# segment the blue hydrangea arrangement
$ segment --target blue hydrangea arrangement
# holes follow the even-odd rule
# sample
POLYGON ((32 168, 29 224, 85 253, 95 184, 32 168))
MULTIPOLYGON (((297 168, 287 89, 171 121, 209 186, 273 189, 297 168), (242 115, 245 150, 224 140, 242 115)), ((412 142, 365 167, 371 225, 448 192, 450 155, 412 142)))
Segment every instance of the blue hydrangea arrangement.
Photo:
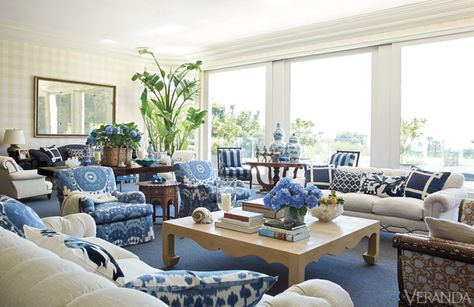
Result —
POLYGON ((282 208, 288 207, 292 216, 295 217, 299 214, 304 216, 307 212, 308 208, 313 208, 318 205, 318 200, 322 198, 322 193, 316 186, 312 185, 305 188, 298 183, 294 182, 291 178, 286 177, 281 179, 273 189, 263 197, 264 205, 278 212, 282 208))
POLYGON ((86 144, 107 146, 110 147, 116 147, 125 146, 132 149, 137 149, 139 145, 142 138, 142 133, 138 129, 136 123, 132 122, 128 123, 101 125, 98 129, 93 129, 90 133, 87 139, 86 144))

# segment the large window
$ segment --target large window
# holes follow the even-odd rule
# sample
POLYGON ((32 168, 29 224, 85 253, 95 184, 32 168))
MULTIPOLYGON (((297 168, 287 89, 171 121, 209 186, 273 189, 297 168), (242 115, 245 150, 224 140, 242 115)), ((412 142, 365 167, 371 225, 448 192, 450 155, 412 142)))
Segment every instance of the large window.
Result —
POLYGON ((262 147, 265 144, 264 139, 266 88, 266 66, 253 67, 235 70, 209 73, 209 85, 208 89, 209 103, 212 108, 211 152, 212 160, 215 162, 217 147, 221 146, 228 147, 232 146, 242 147, 242 152, 243 158, 249 158, 254 157, 256 146, 262 147))
POLYGON ((443 169, 464 172, 467 180, 474 180, 474 131, 470 129, 474 108, 474 88, 472 78, 474 67, 474 37, 402 47, 402 119, 401 142, 401 163, 406 166, 415 165, 425 168, 435 170, 443 169))
POLYGON ((302 61, 291 63, 291 133, 295 133, 299 138, 303 146, 302 156, 317 162, 326 163, 331 154, 339 150, 353 150, 361 152, 359 166, 368 166, 370 162, 369 152, 371 119, 371 98, 372 52, 302 61))

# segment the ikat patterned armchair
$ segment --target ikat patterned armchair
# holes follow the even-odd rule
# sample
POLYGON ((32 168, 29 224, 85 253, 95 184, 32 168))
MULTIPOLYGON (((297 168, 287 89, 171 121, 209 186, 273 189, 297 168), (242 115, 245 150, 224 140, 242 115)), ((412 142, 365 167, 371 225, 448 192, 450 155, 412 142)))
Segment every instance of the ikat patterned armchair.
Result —
MULTIPOLYGON (((216 177, 211 162, 198 160, 192 160, 187 162, 179 162, 174 164, 174 172, 177 180, 180 184, 179 187, 181 202, 178 216, 181 217, 190 216, 196 207, 204 207, 212 211, 218 211, 219 209, 217 205, 217 196, 216 177)), ((250 189, 244 187, 244 183, 237 180, 236 195, 237 204, 250 197, 250 189)))
MULTIPOLYGON (((398 281, 400 293, 400 306, 473 306, 474 302, 474 244, 471 244, 414 234, 395 234, 392 245, 398 249, 398 281)), ((474 222, 474 200, 463 200, 460 205, 458 221, 473 226, 474 222)))
POLYGON ((89 214, 95 219, 97 236, 119 246, 131 245, 150 241, 154 238, 153 223, 153 206, 146 203, 144 193, 137 191, 122 193, 117 190, 114 173, 110 167, 89 166, 55 171, 55 176, 57 183, 57 194, 61 207, 62 215, 70 214, 74 211, 84 212, 89 214), (76 201, 78 202, 78 206, 74 207, 76 201))

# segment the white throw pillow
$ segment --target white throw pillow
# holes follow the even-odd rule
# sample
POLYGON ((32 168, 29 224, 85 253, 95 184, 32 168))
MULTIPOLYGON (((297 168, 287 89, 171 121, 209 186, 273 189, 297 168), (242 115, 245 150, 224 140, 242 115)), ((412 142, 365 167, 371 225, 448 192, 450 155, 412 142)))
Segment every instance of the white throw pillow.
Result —
POLYGON ((431 237, 435 237, 443 239, 461 242, 467 243, 474 244, 474 227, 466 224, 447 220, 434 218, 430 217, 426 217, 425 220, 431 237))
POLYGON ((50 230, 44 229, 42 230, 24 225, 24 230, 26 239, 45 249, 50 251, 65 259, 77 264, 87 271, 101 275, 106 278, 117 283, 118 285, 122 285, 125 281, 124 275, 120 267, 112 255, 99 245, 71 236, 50 230))

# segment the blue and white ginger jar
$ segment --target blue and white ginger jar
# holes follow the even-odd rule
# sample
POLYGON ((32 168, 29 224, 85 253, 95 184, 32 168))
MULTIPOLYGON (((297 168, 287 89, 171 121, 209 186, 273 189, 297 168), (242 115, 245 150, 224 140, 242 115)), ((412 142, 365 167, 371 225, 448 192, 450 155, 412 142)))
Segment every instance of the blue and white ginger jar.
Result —
POLYGON ((286 150, 286 144, 283 140, 284 134, 283 128, 282 130, 281 126, 278 122, 275 130, 273 134, 274 140, 274 142, 270 145, 269 149, 270 151, 279 152, 280 154, 281 155, 285 154, 286 150))
POLYGON ((291 137, 290 135, 288 146, 288 154, 291 162, 292 161, 299 161, 299 159, 301 155, 301 145, 300 145, 298 137, 294 134, 291 137))

